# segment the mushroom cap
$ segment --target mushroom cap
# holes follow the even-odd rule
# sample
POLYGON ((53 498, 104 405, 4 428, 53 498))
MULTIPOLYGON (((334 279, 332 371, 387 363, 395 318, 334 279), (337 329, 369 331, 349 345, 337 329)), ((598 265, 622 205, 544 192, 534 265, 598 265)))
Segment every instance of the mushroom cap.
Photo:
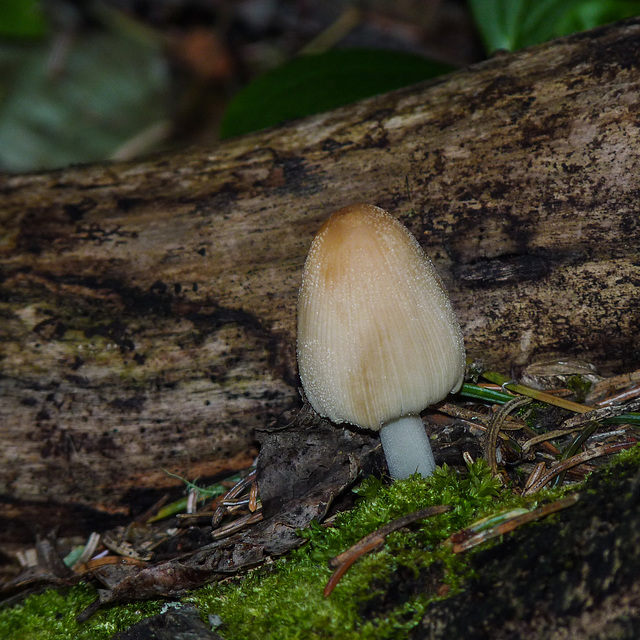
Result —
POLYGON ((345 422, 375 430, 390 420, 417 413, 460 388, 464 376, 465 356, 462 334, 445 289, 431 262, 407 228, 381 208, 367 204, 356 204, 336 211, 320 229, 313 241, 304 268, 298 303, 298 337, 297 350, 299 370, 306 397, 317 413, 337 423, 345 422))

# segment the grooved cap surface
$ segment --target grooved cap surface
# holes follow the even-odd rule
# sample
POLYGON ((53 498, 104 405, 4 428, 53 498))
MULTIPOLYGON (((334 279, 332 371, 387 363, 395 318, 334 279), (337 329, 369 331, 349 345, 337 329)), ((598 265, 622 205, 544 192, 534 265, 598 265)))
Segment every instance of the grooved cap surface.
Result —
POLYGON ((410 232, 398 221, 380 208, 365 203, 341 208, 321 227, 312 244, 305 264, 298 302, 298 359, 300 375, 307 398, 317 412, 337 423, 346 422, 376 430, 385 422, 409 414, 416 414, 460 387, 464 375, 465 355, 461 331, 446 292, 432 264, 410 232))

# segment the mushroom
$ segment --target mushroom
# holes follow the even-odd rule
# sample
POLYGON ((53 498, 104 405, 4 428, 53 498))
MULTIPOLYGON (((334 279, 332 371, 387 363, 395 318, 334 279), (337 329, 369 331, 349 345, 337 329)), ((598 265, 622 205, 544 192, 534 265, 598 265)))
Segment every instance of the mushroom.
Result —
POLYGON ((391 478, 405 478, 417 472, 426 477, 434 471, 435 463, 429 440, 419 413, 461 387, 465 369, 465 352, 461 330, 444 287, 432 264, 408 229, 384 210, 369 204, 356 204, 338 210, 326 221, 313 240, 304 268, 298 303, 298 330, 297 353, 300 377, 307 400, 318 414, 336 423, 349 423, 366 429, 379 430, 391 478))

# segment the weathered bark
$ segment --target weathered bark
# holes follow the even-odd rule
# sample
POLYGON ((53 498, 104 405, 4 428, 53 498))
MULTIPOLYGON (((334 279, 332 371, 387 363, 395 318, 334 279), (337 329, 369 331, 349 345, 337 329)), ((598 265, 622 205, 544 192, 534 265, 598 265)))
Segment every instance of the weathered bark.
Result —
POLYGON ((2 318, 0 491, 11 500, 49 500, 120 506, 129 487, 141 491, 170 485, 163 468, 190 476, 212 475, 236 455, 246 460, 254 429, 298 402, 295 360, 295 305, 302 264, 314 232, 332 210, 356 201, 374 202, 396 214, 419 239, 443 276, 461 321, 469 354, 504 368, 539 352, 580 353, 610 372, 639 367, 637 284, 640 280, 638 202, 640 167, 639 121, 640 19, 487 61, 428 85, 413 87, 274 129, 232 140, 212 150, 190 150, 135 163, 78 167, 50 173, 3 177, 1 188, 0 298, 2 318))

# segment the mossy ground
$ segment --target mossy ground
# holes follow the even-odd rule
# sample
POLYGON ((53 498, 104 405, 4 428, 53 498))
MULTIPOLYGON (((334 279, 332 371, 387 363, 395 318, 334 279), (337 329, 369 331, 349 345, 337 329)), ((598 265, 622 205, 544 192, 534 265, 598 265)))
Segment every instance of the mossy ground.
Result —
MULTIPOLYGON (((386 485, 370 477, 355 489, 360 498, 352 510, 339 514, 329 526, 314 525, 300 534, 309 541, 306 545, 271 564, 235 578, 224 584, 213 584, 188 594, 182 600, 195 603, 203 615, 217 614, 225 624, 217 631, 227 639, 277 638, 283 640, 298 638, 402 638, 419 620, 429 603, 460 591, 468 577, 467 553, 456 555, 440 543, 450 535, 487 514, 523 506, 531 508, 558 495, 541 494, 526 501, 516 496, 491 476, 485 463, 478 460, 464 474, 444 466, 428 479, 416 477, 386 485), (328 560, 381 526, 407 513, 438 504, 452 505, 452 511, 414 524, 389 535, 383 548, 361 558, 353 565, 328 598, 323 597, 323 590, 332 572, 328 567, 328 560), (415 580, 420 589, 401 589, 403 595, 389 598, 389 592, 415 580)), ((27 640, 106 639, 141 619, 159 612, 166 603, 161 601, 120 605, 98 612, 87 623, 79 624, 74 617, 95 599, 93 588, 79 585, 63 593, 51 590, 28 598, 22 604, 0 612, 0 639, 27 640)))

